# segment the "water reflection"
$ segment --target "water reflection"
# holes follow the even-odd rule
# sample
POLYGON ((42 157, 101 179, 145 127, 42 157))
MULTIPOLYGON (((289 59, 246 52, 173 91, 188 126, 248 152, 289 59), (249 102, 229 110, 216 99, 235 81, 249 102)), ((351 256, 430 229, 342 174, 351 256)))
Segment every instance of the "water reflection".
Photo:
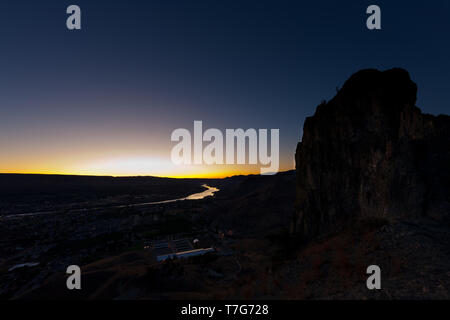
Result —
MULTIPOLYGON (((210 196, 213 196, 215 192, 219 191, 220 189, 203 184, 202 187, 206 188, 206 190, 202 192, 189 195, 189 196, 182 198, 167 200, 155 202, 148 202, 144 203, 121 205, 111 206, 108 208, 117 208, 136 207, 152 205, 169 203, 181 201, 186 200, 200 200, 210 196)), ((0 215, 0 219, 7 219, 24 217, 29 216, 41 215, 57 213, 59 211, 48 211, 46 212, 40 212, 21 214, 15 214, 2 217, 0 215)), ((100 207, 98 208, 86 208, 69 210, 70 213, 98 210, 105 209, 100 207)))
POLYGON ((205 184, 201 185, 206 188, 208 189, 200 193, 193 194, 185 198, 187 200, 198 200, 203 199, 209 196, 213 196, 215 192, 219 191, 219 189, 214 187, 211 187, 205 184))
POLYGON ((199 193, 192 194, 186 197, 182 198, 175 199, 162 201, 147 203, 137 204, 133 206, 138 206, 156 204, 161 204, 174 202, 186 200, 198 200, 203 199, 209 196, 213 196, 215 192, 219 191, 219 189, 214 187, 211 187, 205 184, 201 186, 206 188, 208 189, 204 191, 199 193))

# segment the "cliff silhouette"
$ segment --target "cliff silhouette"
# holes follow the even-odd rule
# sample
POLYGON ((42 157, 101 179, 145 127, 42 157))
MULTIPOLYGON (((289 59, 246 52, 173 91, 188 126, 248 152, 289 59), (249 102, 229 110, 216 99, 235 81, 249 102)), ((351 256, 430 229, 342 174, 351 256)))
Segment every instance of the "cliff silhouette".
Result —
POLYGON ((425 114, 416 106, 417 87, 406 70, 393 69, 382 72, 374 69, 366 69, 358 72, 351 76, 333 99, 318 106, 314 115, 307 118, 304 124, 303 137, 296 150, 296 196, 294 220, 292 224, 292 233, 306 241, 328 232, 336 232, 364 219, 396 221, 400 219, 428 218, 448 225, 450 214, 450 117, 445 115, 436 116, 425 114))

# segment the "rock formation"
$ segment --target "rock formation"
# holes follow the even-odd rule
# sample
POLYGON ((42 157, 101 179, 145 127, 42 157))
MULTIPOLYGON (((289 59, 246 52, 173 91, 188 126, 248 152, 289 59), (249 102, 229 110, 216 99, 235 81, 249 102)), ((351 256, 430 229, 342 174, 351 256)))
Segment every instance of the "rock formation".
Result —
POLYGON ((318 235, 348 227, 352 221, 368 218, 393 220, 407 218, 427 217, 447 223, 450 216, 450 117, 445 115, 435 116, 423 114, 416 105, 417 85, 411 81, 408 72, 402 69, 393 69, 383 72, 369 68, 352 75, 333 99, 318 106, 314 115, 305 120, 302 141, 298 144, 296 152, 296 202, 292 232, 306 240, 318 235))

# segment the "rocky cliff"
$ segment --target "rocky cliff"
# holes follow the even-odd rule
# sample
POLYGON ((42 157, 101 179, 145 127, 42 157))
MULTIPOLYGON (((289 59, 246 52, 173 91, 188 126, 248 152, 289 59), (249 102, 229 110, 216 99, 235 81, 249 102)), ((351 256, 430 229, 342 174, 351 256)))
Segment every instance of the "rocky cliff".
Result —
POLYGON ((318 235, 350 226, 352 221, 369 218, 394 220, 405 218, 427 217, 447 223, 450 216, 450 117, 445 115, 435 116, 424 114, 416 106, 417 86, 410 78, 408 72, 402 69, 392 69, 384 72, 371 69, 360 71, 350 77, 332 100, 318 106, 314 115, 305 120, 302 141, 298 144, 296 152, 296 202, 292 232, 306 240, 318 235))

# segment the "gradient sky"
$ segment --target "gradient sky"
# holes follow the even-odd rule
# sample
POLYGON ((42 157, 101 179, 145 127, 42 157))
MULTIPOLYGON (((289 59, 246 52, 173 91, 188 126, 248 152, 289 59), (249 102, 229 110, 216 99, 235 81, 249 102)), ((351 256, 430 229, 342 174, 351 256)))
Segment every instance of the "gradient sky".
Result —
POLYGON ((293 169, 295 145, 301 138, 304 118, 313 114, 316 106, 323 100, 332 98, 336 91, 351 74, 362 68, 406 67, 419 87, 417 104, 424 112, 434 114, 449 113, 450 75, 450 1, 312 1, 169 1, 98 1, 19 1, 2 1, 0 8, 0 172, 183 176, 218 176, 259 171, 257 166, 206 166, 176 167, 170 162, 171 132, 177 128, 193 129, 193 120, 202 120, 204 128, 280 128, 281 170, 293 169), (370 31, 365 27, 367 5, 378 4, 382 11, 382 31, 370 31), (82 31, 69 31, 66 27, 66 7, 71 4, 80 5, 82 12, 82 31))

